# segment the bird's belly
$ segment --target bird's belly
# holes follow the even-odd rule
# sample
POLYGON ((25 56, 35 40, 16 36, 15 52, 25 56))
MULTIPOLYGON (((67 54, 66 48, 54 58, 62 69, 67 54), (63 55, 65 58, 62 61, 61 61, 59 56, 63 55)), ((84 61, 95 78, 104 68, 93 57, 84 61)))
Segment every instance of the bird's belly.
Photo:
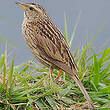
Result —
POLYGON ((32 53, 39 62, 48 67, 52 67, 52 64, 48 62, 44 59, 41 57, 39 50, 37 47, 37 45, 34 41, 33 43, 34 40, 32 40, 32 35, 31 37, 32 33, 31 35, 29 34, 30 32, 24 27, 22 30, 23 35, 26 42, 26 43, 30 49, 32 53))

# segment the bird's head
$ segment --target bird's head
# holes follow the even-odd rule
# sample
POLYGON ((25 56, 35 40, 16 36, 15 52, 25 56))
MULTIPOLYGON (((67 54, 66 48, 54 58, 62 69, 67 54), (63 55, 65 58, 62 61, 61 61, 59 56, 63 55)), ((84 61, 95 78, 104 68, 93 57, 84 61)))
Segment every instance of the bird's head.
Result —
POLYGON ((21 3, 17 2, 15 3, 24 9, 24 17, 31 20, 34 19, 35 19, 42 16, 42 17, 47 16, 47 14, 46 10, 39 5, 40 4, 32 3, 21 3))

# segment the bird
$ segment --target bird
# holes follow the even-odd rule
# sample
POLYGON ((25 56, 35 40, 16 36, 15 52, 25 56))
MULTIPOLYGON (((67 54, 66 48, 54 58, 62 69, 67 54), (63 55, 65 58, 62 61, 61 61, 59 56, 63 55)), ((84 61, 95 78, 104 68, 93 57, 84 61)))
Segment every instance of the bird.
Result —
POLYGON ((63 71, 69 74, 69 75, 76 83, 78 87, 79 87, 88 103, 88 107, 90 108, 94 108, 94 105, 92 99, 91 99, 83 85, 78 76, 78 68, 71 51, 70 52, 70 48, 67 42, 66 41, 64 36, 60 30, 52 21, 46 10, 40 5, 37 3, 30 2, 26 3, 24 3, 16 2, 16 4, 23 8, 24 12, 24 19, 22 25, 22 32, 25 40, 28 46, 35 57, 39 62, 46 66, 50 69, 50 74, 52 74, 54 68, 55 69, 60 69, 59 76, 56 78, 58 79, 62 71, 63 71))

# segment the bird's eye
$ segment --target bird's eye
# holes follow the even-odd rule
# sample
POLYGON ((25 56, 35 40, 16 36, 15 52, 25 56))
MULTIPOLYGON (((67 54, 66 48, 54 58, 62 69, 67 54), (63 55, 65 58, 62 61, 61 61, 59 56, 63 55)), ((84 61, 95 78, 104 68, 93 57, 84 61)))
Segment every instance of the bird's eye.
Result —
POLYGON ((34 8, 32 7, 28 8, 31 10, 34 10, 34 8))

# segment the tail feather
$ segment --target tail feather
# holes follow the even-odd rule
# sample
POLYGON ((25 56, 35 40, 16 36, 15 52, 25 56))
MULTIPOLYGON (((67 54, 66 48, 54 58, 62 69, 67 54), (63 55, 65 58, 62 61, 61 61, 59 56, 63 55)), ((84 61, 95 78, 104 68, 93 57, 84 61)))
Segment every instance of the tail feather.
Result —
POLYGON ((72 77, 76 83, 79 87, 83 94, 88 103, 89 107, 90 108, 94 108, 93 102, 92 101, 86 90, 81 82, 79 78, 75 72, 73 72, 73 77, 72 77))
POLYGON ((74 69, 72 71, 71 67, 70 67, 63 63, 55 60, 50 61, 52 60, 49 61, 51 62, 55 65, 59 67, 70 75, 76 83, 82 92, 84 96, 88 103, 89 108, 94 108, 93 102, 92 101, 86 90, 80 80, 78 76, 75 72, 74 69))

